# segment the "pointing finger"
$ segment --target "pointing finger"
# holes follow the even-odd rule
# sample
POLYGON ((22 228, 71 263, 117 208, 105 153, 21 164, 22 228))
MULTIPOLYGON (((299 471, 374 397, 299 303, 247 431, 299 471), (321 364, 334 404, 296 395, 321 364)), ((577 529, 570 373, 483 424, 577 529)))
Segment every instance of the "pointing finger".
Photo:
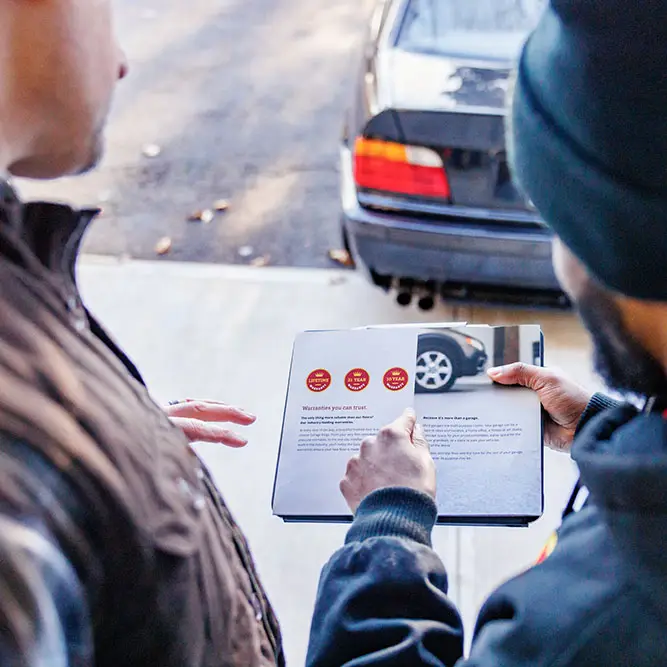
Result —
POLYGON ((166 408, 167 414, 171 417, 194 419, 207 422, 228 422, 241 425, 250 425, 256 421, 256 416, 240 408, 219 403, 207 401, 187 401, 187 402, 175 404, 166 408))
POLYGON ((182 430, 190 442, 208 442, 221 444, 235 448, 243 447, 249 443, 246 439, 216 423, 211 423, 194 419, 182 418, 171 418, 173 424, 182 430))

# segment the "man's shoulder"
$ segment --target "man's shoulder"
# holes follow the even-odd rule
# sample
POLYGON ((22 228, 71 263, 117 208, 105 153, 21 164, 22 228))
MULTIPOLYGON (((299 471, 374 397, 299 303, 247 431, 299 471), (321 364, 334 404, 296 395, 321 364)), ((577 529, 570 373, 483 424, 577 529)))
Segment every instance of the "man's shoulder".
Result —
MULTIPOLYGON (((569 517, 559 531, 556 546, 546 559, 500 587, 489 599, 480 613, 476 643, 478 651, 482 651, 489 638, 486 632, 501 613, 513 626, 510 633, 515 641, 535 656, 535 664, 554 665, 597 664, 618 664, 619 652, 633 651, 632 644, 619 643, 619 637, 634 635, 651 636, 662 624, 656 611, 643 600, 630 565, 619 551, 603 518, 594 504, 569 517)), ((653 664, 638 661, 619 664, 653 664)))

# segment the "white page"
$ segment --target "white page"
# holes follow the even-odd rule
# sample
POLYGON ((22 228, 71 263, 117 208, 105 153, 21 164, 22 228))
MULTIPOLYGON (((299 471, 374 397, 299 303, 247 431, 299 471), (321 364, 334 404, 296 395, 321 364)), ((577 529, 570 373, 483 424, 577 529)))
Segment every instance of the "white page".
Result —
MULTIPOLYGON (((453 329, 415 327, 371 328, 347 331, 310 332, 299 335, 295 344, 274 497, 274 514, 285 517, 344 517, 350 514, 338 488, 349 458, 358 452, 361 441, 398 416, 407 407, 414 407, 430 441, 438 470, 438 507, 440 516, 461 517, 536 517, 542 512, 542 469, 541 421, 538 397, 527 389, 494 387, 484 372, 495 359, 494 328, 469 326, 453 329), (427 379, 424 358, 430 359, 433 345, 449 350, 459 375, 450 387, 433 387, 447 378, 445 373, 427 379), (385 376, 390 369, 398 369, 398 384, 385 385, 385 376), (453 341, 459 343, 461 355, 457 362, 453 341), (474 341, 475 349, 466 340, 474 341)), ((521 360, 534 363, 534 344, 540 340, 539 326, 520 327, 519 342, 521 360)))

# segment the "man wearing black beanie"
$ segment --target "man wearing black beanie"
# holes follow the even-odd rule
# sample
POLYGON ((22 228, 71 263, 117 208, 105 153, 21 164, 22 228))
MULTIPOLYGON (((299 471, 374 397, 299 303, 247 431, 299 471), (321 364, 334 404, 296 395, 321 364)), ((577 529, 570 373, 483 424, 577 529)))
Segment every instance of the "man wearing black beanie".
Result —
POLYGON ((495 382, 528 386, 537 392, 547 413, 546 440, 549 447, 570 452, 581 474, 560 528, 536 566, 494 592, 480 613, 469 659, 463 659, 464 634, 461 619, 448 595, 445 567, 431 548, 430 536, 436 517, 434 467, 413 414, 408 413, 365 445, 349 467, 341 488, 356 516, 343 547, 323 570, 311 633, 309 667, 415 665, 484 667, 667 666, 667 399, 667 0, 552 0, 522 52, 513 93, 507 140, 516 179, 555 232, 554 264, 562 286, 572 298, 594 341, 596 368, 613 388, 644 399, 644 410, 592 395, 548 370, 519 364, 488 371, 495 382))

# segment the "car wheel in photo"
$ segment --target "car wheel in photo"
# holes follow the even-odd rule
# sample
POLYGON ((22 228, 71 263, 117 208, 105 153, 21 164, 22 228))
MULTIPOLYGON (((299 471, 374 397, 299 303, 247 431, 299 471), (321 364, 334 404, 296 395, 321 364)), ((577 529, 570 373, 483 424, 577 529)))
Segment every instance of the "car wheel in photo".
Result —
POLYGON ((415 393, 443 393, 450 390, 459 376, 460 358, 460 352, 451 341, 443 337, 436 335, 432 336, 421 336, 419 341, 415 374, 415 393))

